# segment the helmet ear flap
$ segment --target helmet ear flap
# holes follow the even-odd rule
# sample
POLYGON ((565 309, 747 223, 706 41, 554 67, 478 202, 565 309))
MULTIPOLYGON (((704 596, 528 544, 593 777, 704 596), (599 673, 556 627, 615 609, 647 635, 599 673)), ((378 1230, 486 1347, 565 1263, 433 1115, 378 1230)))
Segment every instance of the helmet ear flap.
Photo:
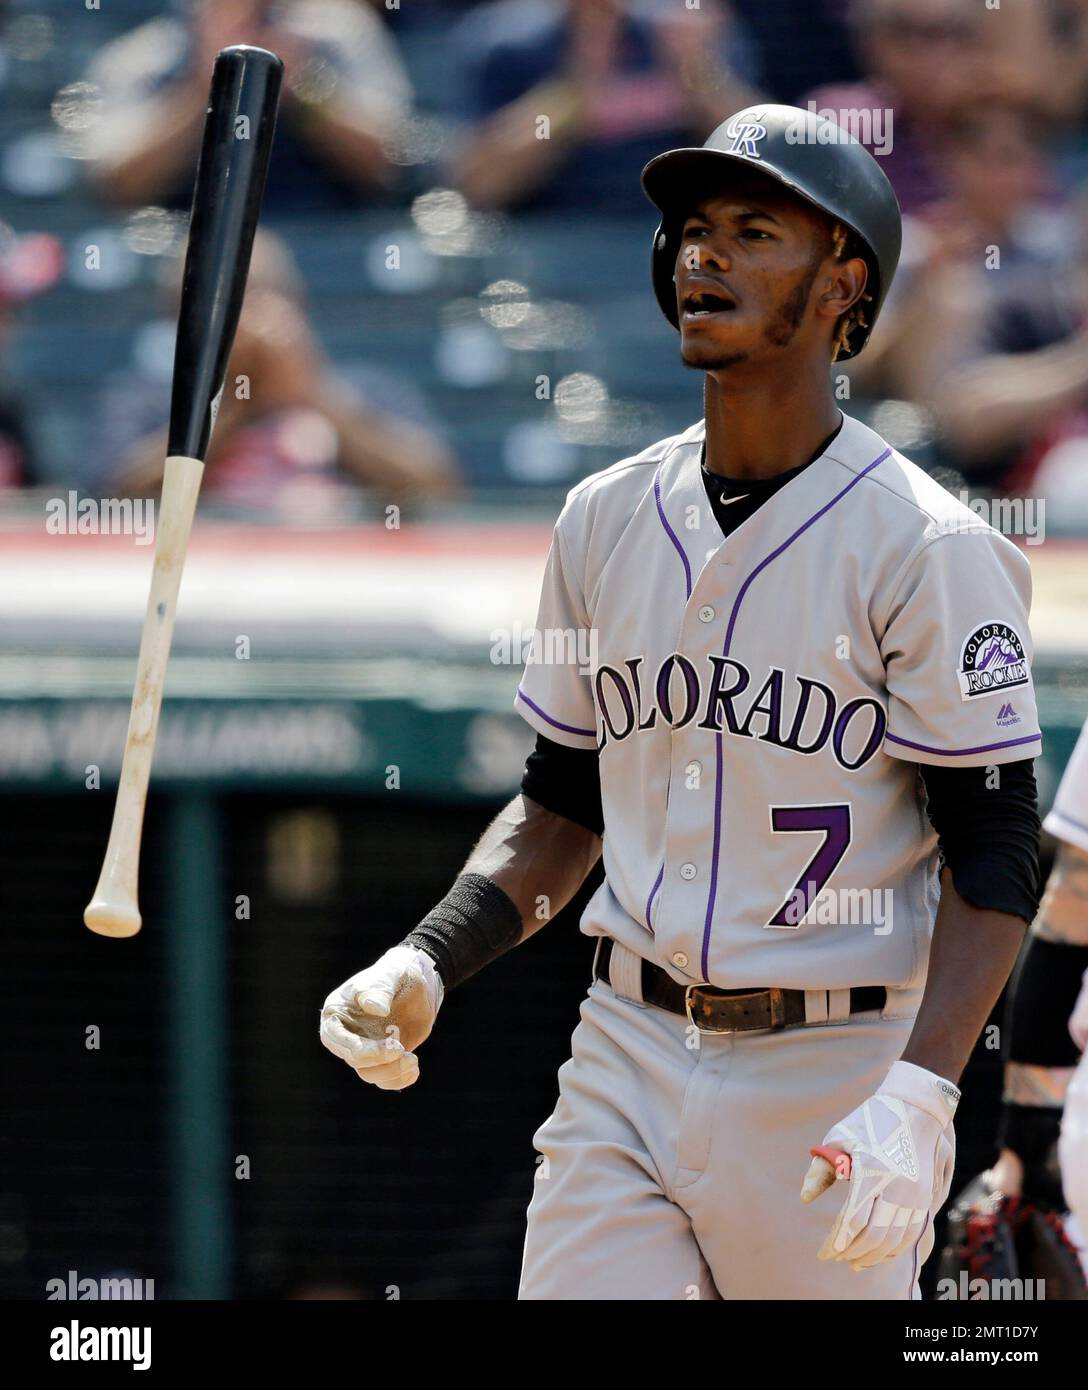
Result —
POLYGON ((680 327, 676 301, 675 264, 679 249, 682 224, 675 219, 664 218, 655 233, 652 245, 651 272, 653 286, 658 304, 666 318, 674 328, 680 327))

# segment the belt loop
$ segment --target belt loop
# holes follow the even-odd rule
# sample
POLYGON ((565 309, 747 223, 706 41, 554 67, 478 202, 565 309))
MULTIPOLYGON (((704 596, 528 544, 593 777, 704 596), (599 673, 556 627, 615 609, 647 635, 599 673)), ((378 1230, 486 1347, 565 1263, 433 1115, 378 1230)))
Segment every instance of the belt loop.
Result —
POLYGON ((596 939, 591 967, 590 984, 590 988, 595 983, 598 977, 597 972, 598 963, 604 937, 599 935, 596 939))
POLYGON ((889 987, 886 991, 886 1002, 881 1014, 883 1020, 900 1020, 914 1018, 920 1006, 923 991, 921 987, 893 988, 889 987))
POLYGON ((829 1004, 829 996, 827 990, 805 990, 805 1002, 806 1024, 811 1025, 827 1024, 828 1020, 829 1004))
POLYGON ((636 1004, 643 1005, 642 978, 642 958, 614 938, 609 963, 609 978, 611 986, 616 995, 636 1004))
POLYGON ((829 990, 827 1023, 844 1023, 848 1021, 850 1014, 850 988, 829 990))

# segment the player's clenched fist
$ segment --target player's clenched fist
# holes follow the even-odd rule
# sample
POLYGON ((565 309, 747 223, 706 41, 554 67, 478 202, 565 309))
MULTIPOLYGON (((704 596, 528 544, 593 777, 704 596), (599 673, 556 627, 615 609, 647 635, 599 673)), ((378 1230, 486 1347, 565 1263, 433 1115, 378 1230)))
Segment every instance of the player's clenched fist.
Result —
POLYGON ((400 945, 391 948, 373 965, 349 978, 327 997, 321 1013, 320 1037, 323 1044, 355 1070, 361 1078, 384 1089, 401 1090, 416 1081, 420 1070, 414 1050, 429 1036, 444 994, 443 985, 431 956, 416 947, 400 945))
POLYGON ((913 1248, 949 1193, 956 1148, 952 1121, 960 1094, 955 1086, 923 1068, 901 1061, 895 1063, 877 1093, 830 1130, 809 1168, 801 1192, 802 1201, 809 1203, 834 1184, 837 1176, 849 1177, 845 1202, 818 1255, 821 1260, 843 1260, 855 1270, 871 1267, 913 1248))

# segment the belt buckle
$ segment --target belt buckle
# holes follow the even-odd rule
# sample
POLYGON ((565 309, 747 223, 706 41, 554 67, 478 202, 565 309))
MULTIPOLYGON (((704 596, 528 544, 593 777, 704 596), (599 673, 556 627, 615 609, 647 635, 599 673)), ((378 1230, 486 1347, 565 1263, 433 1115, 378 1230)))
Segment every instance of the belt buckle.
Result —
POLYGON ((739 1032, 754 1031, 778 1031, 786 1026, 784 991, 779 988, 749 991, 753 995, 764 994, 768 996, 770 1017, 770 1022, 764 1027, 749 1029, 718 1027, 706 1027, 695 1018, 692 1011, 692 994, 694 990, 712 988, 712 986, 693 984, 686 987, 684 995, 685 1011, 688 1020, 701 1034, 716 1035, 731 1035, 739 1032))
POLYGON ((705 986, 694 984, 686 986, 684 994, 685 1011, 689 1024, 694 1027, 701 1034, 720 1034, 731 1030, 711 1028, 705 1028, 692 1014, 692 992, 697 989, 701 989, 705 986))

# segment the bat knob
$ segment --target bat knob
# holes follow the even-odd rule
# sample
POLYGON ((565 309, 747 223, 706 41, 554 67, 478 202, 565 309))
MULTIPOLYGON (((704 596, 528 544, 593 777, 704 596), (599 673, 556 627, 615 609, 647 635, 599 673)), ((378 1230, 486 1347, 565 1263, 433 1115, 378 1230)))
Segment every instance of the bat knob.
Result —
POLYGON ((139 910, 133 903, 112 901, 97 895, 87 906, 84 913, 84 922, 89 929, 97 934, 113 938, 127 938, 135 935, 140 931, 142 922, 139 910))

